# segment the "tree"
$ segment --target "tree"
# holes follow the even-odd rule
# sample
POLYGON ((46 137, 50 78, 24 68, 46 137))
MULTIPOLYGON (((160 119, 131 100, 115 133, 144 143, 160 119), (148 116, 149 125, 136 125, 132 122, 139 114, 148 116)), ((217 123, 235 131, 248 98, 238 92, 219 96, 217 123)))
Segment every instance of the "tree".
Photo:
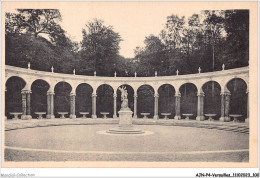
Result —
POLYGON ((205 10, 207 11, 203 11, 203 12, 206 17, 204 20, 205 28, 205 34, 207 38, 209 44, 211 45, 212 49, 212 71, 216 70, 215 69, 215 60, 216 46, 218 42, 222 39, 223 35, 223 29, 224 31, 223 24, 224 21, 223 16, 223 11, 211 11, 205 10))
POLYGON ((58 9, 18 9, 18 14, 12 13, 7 13, 6 16, 6 26, 8 26, 8 28, 6 28, 7 32, 26 33, 30 33, 34 35, 36 38, 40 34, 47 34, 51 39, 56 37, 54 36, 61 33, 64 33, 64 31, 58 23, 61 19, 61 15, 58 9))
POLYGON ((234 66, 240 67, 248 65, 249 57, 249 11, 247 10, 229 10, 225 11, 225 16, 224 27, 227 34, 226 43, 226 48, 223 50, 225 51, 224 55, 225 61, 227 68, 234 66))
POLYGON ((181 43, 182 31, 184 27, 185 22, 185 18, 183 15, 181 18, 176 15, 172 15, 167 17, 167 21, 163 30, 162 30, 160 35, 166 46, 170 49, 174 49, 179 48, 181 43))
POLYGON ((24 67, 26 67, 29 61, 35 69, 44 70, 50 71, 51 66, 55 66, 55 71, 60 72, 65 72, 72 71, 75 66, 74 64, 77 59, 77 52, 76 43, 71 41, 69 37, 67 37, 65 32, 58 23, 61 19, 61 14, 60 16, 59 10, 51 9, 17 9, 18 13, 6 13, 5 27, 6 35, 6 64, 24 67))
POLYGON ((101 20, 95 19, 87 24, 86 25, 86 29, 82 30, 83 35, 83 39, 81 42, 81 48, 82 46, 81 55, 83 60, 90 65, 91 65, 91 68, 85 69, 82 70, 87 71, 97 71, 98 75, 113 75, 114 72, 116 68, 116 62, 115 60, 118 55, 119 51, 119 44, 122 39, 121 39, 120 35, 113 30, 112 26, 105 26, 103 21, 101 20))

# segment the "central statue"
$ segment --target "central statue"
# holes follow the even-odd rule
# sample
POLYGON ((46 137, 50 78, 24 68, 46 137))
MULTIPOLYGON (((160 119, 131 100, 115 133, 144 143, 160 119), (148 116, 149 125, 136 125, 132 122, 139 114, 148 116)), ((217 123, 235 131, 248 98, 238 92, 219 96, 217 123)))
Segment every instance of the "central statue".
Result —
POLYGON ((128 94, 125 86, 123 86, 118 88, 121 92, 121 100, 122 102, 120 111, 118 112, 119 114, 119 123, 118 127, 110 129, 107 131, 108 133, 117 134, 140 134, 144 133, 144 131, 140 129, 137 129, 133 128, 132 121, 132 113, 133 113, 128 106, 128 97, 127 99, 128 94))
POLYGON ((123 86, 120 88, 119 89, 121 92, 121 102, 122 100, 121 109, 124 110, 130 110, 130 108, 128 106, 128 100, 127 96, 128 94, 125 86, 123 86))

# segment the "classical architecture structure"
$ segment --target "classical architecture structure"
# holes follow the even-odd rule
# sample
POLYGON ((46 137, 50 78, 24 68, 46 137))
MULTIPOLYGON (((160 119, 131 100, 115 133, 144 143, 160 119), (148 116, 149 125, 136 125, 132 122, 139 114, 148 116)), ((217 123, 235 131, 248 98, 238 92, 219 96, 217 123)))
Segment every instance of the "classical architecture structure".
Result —
MULTIPOLYGON (((154 91, 154 119, 158 119, 158 103, 159 97, 158 91, 159 87, 165 84, 171 85, 175 90, 175 114, 174 119, 181 119, 181 94, 180 90, 181 86, 187 83, 195 84, 194 85, 197 91, 197 113, 196 120, 200 121, 204 119, 204 96, 203 85, 210 81, 214 81, 219 84, 221 92, 220 91, 221 105, 221 114, 219 120, 222 121, 230 121, 229 109, 230 103, 230 95, 232 95, 227 86, 231 80, 237 78, 242 79, 245 83, 247 88, 246 93, 248 96, 249 68, 247 67, 225 70, 218 71, 205 73, 198 72, 197 74, 167 76, 141 77, 136 76, 132 77, 110 77, 90 76, 76 75, 74 70, 73 74, 67 74, 55 73, 52 68, 52 72, 37 71, 37 70, 16 67, 5 65, 5 78, 6 82, 13 77, 18 77, 24 80, 26 86, 21 90, 22 100, 22 119, 31 119, 31 90, 33 82, 39 79, 48 82, 49 88, 46 94, 47 100, 47 118, 54 119, 54 102, 55 104, 54 95, 55 95, 54 88, 60 82, 66 82, 71 86, 70 99, 70 118, 76 118, 75 105, 76 89, 80 84, 85 83, 91 86, 93 90, 92 97, 92 118, 97 118, 96 108, 97 102, 96 104, 97 91, 98 87, 104 84, 111 86, 114 92, 113 118, 117 117, 117 99, 116 101, 117 93, 117 89, 122 85, 128 85, 132 87, 134 92, 134 96, 133 118, 137 118, 137 106, 138 96, 137 89, 143 85, 148 85, 152 87, 154 91)), ((247 96, 247 116, 245 116, 247 122, 249 117, 248 100, 247 96)))

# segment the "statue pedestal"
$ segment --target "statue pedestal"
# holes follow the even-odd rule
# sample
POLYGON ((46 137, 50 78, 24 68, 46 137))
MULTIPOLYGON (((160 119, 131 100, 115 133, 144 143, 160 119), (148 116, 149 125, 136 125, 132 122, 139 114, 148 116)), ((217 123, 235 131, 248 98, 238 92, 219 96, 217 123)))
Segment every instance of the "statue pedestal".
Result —
POLYGON ((133 112, 128 108, 124 108, 126 109, 122 109, 118 112, 119 114, 119 123, 118 127, 111 129, 110 128, 107 132, 109 133, 118 134, 140 134, 144 133, 144 131, 139 129, 134 129, 133 125, 132 124, 132 114, 133 112))
POLYGON ((130 109, 124 110, 121 109, 118 113, 119 113, 119 126, 122 127, 127 127, 132 125, 132 113, 133 113, 130 109))

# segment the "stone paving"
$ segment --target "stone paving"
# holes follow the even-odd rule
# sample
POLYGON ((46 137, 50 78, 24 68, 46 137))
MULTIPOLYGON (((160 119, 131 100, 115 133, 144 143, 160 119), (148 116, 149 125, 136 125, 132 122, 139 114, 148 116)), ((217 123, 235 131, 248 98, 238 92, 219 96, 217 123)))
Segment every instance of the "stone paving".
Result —
MULTIPOLYGON (((181 120, 174 120, 172 119, 168 120, 158 119, 160 120, 146 119, 133 119, 133 124, 138 125, 161 125, 174 126, 193 127, 222 130, 236 132, 249 134, 249 127, 248 123, 241 123, 227 122, 211 121, 181 120)), ((117 119, 83 119, 77 118, 79 119, 45 119, 39 120, 35 119, 29 120, 7 120, 5 124, 5 131, 12 130, 26 128, 42 127, 62 125, 77 125, 100 124, 116 124, 120 121, 117 119)))
POLYGON ((223 162, 248 162, 249 158, 249 135, 246 133, 241 133, 240 130, 248 128, 247 124, 237 123, 216 123, 204 121, 203 123, 196 121, 150 120, 134 120, 135 127, 154 132, 152 135, 138 136, 133 136, 119 135, 114 136, 98 134, 97 131, 104 130, 114 127, 118 120, 114 119, 105 119, 107 120, 98 119, 94 120, 72 119, 55 119, 51 120, 30 120, 6 121, 5 161, 150 161, 154 162, 167 161, 173 162, 182 161, 223 162), (227 124, 224 128, 223 124, 227 124), (219 129, 223 128, 226 130, 219 129))

